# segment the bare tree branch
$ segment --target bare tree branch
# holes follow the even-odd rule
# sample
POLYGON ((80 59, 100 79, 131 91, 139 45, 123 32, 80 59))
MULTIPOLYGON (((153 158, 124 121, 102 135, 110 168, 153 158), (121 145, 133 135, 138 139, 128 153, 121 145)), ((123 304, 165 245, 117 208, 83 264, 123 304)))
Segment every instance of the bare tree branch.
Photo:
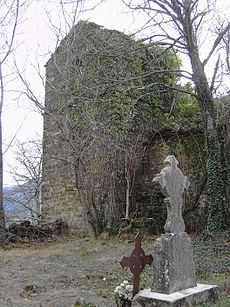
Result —
POLYGON ((210 52, 209 53, 208 57, 203 61, 203 65, 205 66, 215 51, 218 46, 219 46, 221 41, 223 40, 224 36, 230 29, 230 22, 225 28, 225 29, 221 31, 218 35, 218 36, 214 42, 214 43, 210 52))

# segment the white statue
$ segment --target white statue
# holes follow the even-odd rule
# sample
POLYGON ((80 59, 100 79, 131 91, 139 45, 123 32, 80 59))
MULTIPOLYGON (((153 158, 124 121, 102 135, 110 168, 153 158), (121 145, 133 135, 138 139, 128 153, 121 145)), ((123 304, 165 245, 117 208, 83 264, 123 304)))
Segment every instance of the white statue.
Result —
POLYGON ((184 221, 182 216, 183 198, 183 194, 184 190, 189 188, 190 183, 187 177, 183 175, 181 171, 177 166, 179 163, 173 155, 169 155, 164 161, 165 166, 160 173, 153 178, 153 182, 156 182, 160 184, 162 192, 167 198, 165 200, 167 207, 167 219, 164 228, 166 232, 174 233, 185 232, 185 226, 184 221))

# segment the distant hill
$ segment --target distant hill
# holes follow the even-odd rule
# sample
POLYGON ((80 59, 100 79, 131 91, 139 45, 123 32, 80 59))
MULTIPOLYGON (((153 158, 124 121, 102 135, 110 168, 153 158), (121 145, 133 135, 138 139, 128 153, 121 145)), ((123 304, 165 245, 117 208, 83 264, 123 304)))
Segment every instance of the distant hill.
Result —
POLYGON ((3 190, 3 205, 6 223, 6 227, 15 222, 19 222, 25 220, 32 220, 34 215, 33 210, 35 210, 35 207, 33 199, 28 197, 28 192, 31 192, 27 184, 20 186, 12 186, 4 187, 3 190))

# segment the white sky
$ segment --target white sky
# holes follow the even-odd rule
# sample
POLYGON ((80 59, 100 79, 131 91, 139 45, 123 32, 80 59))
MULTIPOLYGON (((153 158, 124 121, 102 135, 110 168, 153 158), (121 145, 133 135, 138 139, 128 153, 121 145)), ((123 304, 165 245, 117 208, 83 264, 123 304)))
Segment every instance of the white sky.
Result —
MULTIPOLYGON (((39 64, 42 75, 45 73, 44 66, 51 54, 55 49, 55 39, 47 15, 51 18, 52 23, 59 28, 59 22, 63 28, 64 23, 61 19, 61 15, 57 8, 56 4, 57 0, 33 0, 27 10, 23 21, 18 30, 20 32, 17 36, 17 48, 15 52, 17 63, 20 69, 25 71, 26 78, 36 94, 42 101, 44 97, 44 88, 32 65, 36 66, 39 64)), ((3 134, 5 147, 9 144, 17 131, 16 139, 25 141, 37 137, 38 133, 42 137, 42 116, 32 110, 35 109, 23 95, 18 99, 19 93, 7 92, 3 113, 3 134)), ((133 16, 123 5, 121 0, 107 0, 93 11, 89 11, 82 14, 78 20, 82 19, 92 21, 107 28, 122 31, 127 34, 132 33, 138 30, 143 22, 143 15, 133 16)), ((11 185, 15 182, 9 173, 10 166, 15 164, 13 152, 14 141, 10 148, 4 155, 4 185, 11 185)), ((15 81, 8 85, 8 89, 20 90, 20 84, 15 81)), ((218 4, 226 6, 226 0, 217 0, 218 4)), ((91 4, 98 2, 95 0, 87 0, 91 4)), ((10 71, 11 67, 5 69, 10 71)), ((228 13, 229 9, 224 12, 228 13)))
MULTIPOLYGON (((33 1, 27 10, 23 21, 18 30, 20 33, 17 37, 17 47, 15 54, 17 60, 17 64, 22 71, 25 71, 27 81, 31 84, 31 86, 38 97, 43 101, 44 95, 44 89, 40 80, 32 65, 37 66, 37 60, 43 75, 45 71, 44 66, 52 53, 55 49, 56 43, 55 35, 53 34, 49 20, 50 16, 54 25, 59 26, 60 16, 60 12, 58 13, 58 6, 52 1, 33 1)), ((34 107, 25 96, 18 97, 20 93, 6 93, 5 103, 3 111, 3 134, 5 149, 17 133, 15 140, 25 141, 34 138, 38 135, 42 136, 42 116, 37 112, 33 112, 34 107)), ((111 29, 115 29, 129 33, 133 32, 133 19, 132 14, 120 13, 126 10, 119 0, 109 0, 94 10, 86 12, 80 16, 80 19, 90 20, 107 28, 111 29)), ((14 184, 14 180, 9 173, 11 165, 15 165, 14 146, 15 142, 12 142, 11 146, 4 155, 4 185, 10 185, 14 184)), ((11 82, 8 86, 9 89, 19 90, 21 86, 19 82, 11 82)), ((90 0, 90 4, 97 1, 90 0)))

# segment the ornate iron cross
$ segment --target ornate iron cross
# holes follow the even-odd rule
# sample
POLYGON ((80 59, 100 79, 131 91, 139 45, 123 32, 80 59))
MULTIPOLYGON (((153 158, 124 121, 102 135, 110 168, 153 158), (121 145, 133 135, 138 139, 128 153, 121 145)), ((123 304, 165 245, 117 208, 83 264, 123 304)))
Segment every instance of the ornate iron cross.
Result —
POLYGON ((130 257, 123 257, 123 258, 120 262, 122 268, 127 267, 129 267, 133 275, 133 297, 139 292, 140 276, 141 273, 145 267, 146 264, 152 265, 153 259, 152 255, 150 255, 146 256, 145 253, 141 247, 141 241, 143 237, 138 234, 137 235, 134 240, 135 244, 135 248, 132 252, 130 257))

